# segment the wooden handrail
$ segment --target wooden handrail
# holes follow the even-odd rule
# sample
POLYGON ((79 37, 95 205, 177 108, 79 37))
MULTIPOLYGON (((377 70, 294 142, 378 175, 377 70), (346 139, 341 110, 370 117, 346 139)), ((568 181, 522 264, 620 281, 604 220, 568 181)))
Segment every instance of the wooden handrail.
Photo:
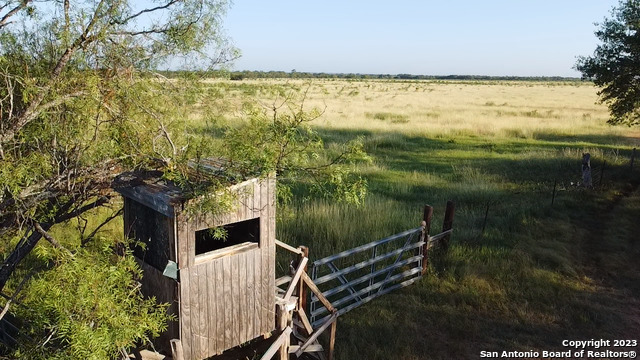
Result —
POLYGON ((275 239, 275 244, 289 251, 299 255, 303 255, 303 252, 299 249, 293 247, 279 240, 275 239))

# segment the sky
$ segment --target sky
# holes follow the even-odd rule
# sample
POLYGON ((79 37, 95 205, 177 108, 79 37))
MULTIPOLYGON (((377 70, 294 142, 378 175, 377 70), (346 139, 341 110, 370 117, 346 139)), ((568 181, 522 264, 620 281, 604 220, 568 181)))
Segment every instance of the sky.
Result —
POLYGON ((609 16, 611 8, 618 4, 618 0, 428 0, 417 1, 397 0, 393 1, 361 0, 235 0, 223 23, 229 37, 243 55, 232 65, 232 70, 244 70, 379 74, 453 75, 526 76, 555 76, 580 77, 580 73, 573 69, 577 55, 590 56, 599 42, 594 34, 596 23, 609 16))

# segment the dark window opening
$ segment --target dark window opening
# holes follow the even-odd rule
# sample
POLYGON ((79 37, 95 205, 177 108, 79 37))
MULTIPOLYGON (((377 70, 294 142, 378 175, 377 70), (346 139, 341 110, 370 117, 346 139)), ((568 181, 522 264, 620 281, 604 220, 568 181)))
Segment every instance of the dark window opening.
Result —
POLYGON ((259 243, 260 231, 260 221, 258 218, 238 222, 224 225, 220 227, 227 233, 225 239, 215 238, 213 229, 206 229, 195 232, 196 244, 195 249, 196 255, 198 255, 247 242, 259 243))

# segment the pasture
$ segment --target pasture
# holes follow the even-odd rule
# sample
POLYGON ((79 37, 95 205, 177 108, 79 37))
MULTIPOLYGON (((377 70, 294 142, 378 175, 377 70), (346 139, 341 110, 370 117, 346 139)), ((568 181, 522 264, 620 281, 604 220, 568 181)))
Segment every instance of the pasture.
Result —
MULTIPOLYGON (((316 108, 323 114, 309 124, 321 135, 325 148, 360 137, 372 161, 356 164, 356 172, 368 181, 368 196, 361 207, 311 196, 303 183, 294 188, 293 199, 278 209, 277 238, 289 244, 309 246, 311 261, 420 225, 423 204, 435 206, 432 234, 438 232, 447 199, 456 202, 456 214, 449 252, 434 253, 427 275, 415 284, 375 300, 339 318, 336 345, 337 359, 413 359, 478 358, 481 351, 562 351, 561 339, 627 339, 640 334, 640 221, 640 169, 630 170, 631 149, 640 145, 640 133, 637 129, 607 126, 607 108, 597 103, 596 89, 590 83, 574 82, 431 81, 267 80, 235 81, 210 79, 203 82, 210 100, 196 106, 188 117, 187 131, 208 131, 216 142, 217 126, 245 121, 248 108, 283 111, 282 99, 292 98, 307 111, 316 108), (591 153, 595 189, 580 188, 580 160, 583 152, 591 153), (213 115, 203 116, 205 107, 214 111, 213 115), (557 193, 551 205, 554 185, 557 193)), ((112 226, 119 233, 121 224, 112 226)))
MULTIPOLYGON (((324 114, 310 124, 321 134, 326 147, 361 136, 372 162, 358 165, 357 172, 367 178, 369 195, 361 207, 310 197, 301 186, 291 203, 279 209, 277 237, 288 244, 309 246, 312 260, 419 225, 423 204, 435 206, 434 229, 439 230, 446 200, 455 200, 457 207, 453 238, 447 254, 435 254, 428 275, 416 284, 376 300, 338 319, 337 358, 343 359, 477 358, 481 351, 563 350, 560 339, 623 338, 640 333, 639 242, 636 235, 640 229, 637 185, 640 174, 628 172, 631 149, 640 144, 638 130, 606 125, 607 107, 596 103, 596 89, 589 83, 474 82, 442 81, 253 80, 244 82, 211 80, 208 84, 229 104, 218 120, 228 122, 241 121, 243 104, 253 102, 268 110, 278 105, 289 90, 304 99, 304 109, 319 108, 324 114), (583 152, 591 152, 596 189, 590 191, 575 185, 580 181, 580 160, 583 152), (552 207, 551 199, 555 182, 558 190, 552 207)), ((202 124, 195 115, 192 125, 196 128, 202 124)))

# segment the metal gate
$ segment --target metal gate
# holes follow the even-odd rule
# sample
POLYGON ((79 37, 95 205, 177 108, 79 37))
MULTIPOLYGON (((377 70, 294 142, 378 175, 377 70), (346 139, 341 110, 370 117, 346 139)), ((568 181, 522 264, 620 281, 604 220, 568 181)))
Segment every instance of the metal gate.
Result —
MULTIPOLYGON (((380 296, 397 289, 410 285, 422 277, 423 248, 425 243, 424 228, 421 226, 318 260, 312 264, 311 277, 323 294, 337 310, 337 315, 341 315, 380 296)), ((330 317, 326 308, 320 304, 318 297, 312 294, 310 306, 311 323, 314 328, 330 317)))

